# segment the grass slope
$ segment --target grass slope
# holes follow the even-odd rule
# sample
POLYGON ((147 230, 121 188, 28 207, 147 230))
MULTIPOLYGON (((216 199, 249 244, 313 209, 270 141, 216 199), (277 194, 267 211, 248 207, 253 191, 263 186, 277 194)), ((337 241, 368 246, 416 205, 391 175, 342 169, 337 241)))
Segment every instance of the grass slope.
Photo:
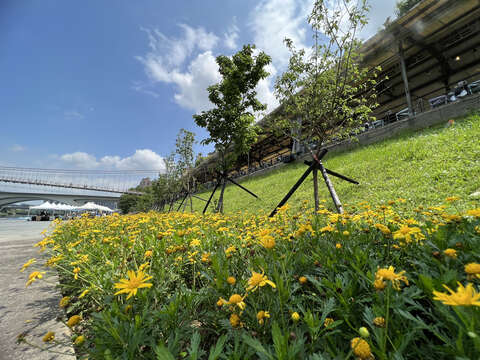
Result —
MULTIPOLYGON (((415 132, 409 131, 394 138, 346 152, 327 156, 324 162, 326 167, 359 181, 361 185, 354 185, 332 177, 337 193, 344 204, 354 204, 365 201, 375 205, 399 198, 407 199, 407 208, 412 209, 418 204, 428 206, 442 204, 447 196, 457 196, 462 199, 456 204, 461 208, 480 202, 468 195, 480 190, 480 114, 474 114, 461 119, 457 119, 454 125, 449 127, 442 125, 415 132)), ((240 183, 262 198, 257 200, 235 186, 228 186, 225 191, 225 212, 230 213, 238 211, 259 212, 272 210, 307 168, 301 163, 293 163, 263 175, 246 179, 240 183)), ((303 200, 313 201, 313 182, 311 174, 289 201, 292 208, 299 209, 303 200)), ((334 207, 319 173, 320 198, 326 199, 329 207, 334 207)), ((194 210, 202 211, 204 203, 194 198, 194 210)), ((209 192, 197 194, 208 199, 209 192)), ((219 190, 214 198, 218 199, 219 190)))

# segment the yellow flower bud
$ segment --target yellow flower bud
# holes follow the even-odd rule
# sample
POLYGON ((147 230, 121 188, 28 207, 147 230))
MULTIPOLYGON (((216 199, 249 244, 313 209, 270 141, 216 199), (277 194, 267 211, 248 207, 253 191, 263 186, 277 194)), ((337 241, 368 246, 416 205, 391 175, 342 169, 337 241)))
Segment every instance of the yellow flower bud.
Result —
POLYGON ((291 315, 291 319, 296 322, 300 320, 300 316, 297 312, 293 312, 291 315))
POLYGON ((369 332, 367 328, 366 327, 362 327, 360 328, 359 329, 359 334, 364 338, 370 337, 369 336, 369 332))

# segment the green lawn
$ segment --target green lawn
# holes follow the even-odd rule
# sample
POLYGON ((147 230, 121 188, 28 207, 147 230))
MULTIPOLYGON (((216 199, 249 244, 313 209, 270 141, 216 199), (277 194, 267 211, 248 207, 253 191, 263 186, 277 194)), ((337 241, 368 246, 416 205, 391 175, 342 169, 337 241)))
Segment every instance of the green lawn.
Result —
MULTIPOLYGON (((337 193, 344 204, 354 204, 365 201, 375 205, 399 198, 407 199, 406 208, 413 209, 418 204, 429 206, 444 203, 447 196, 457 196, 462 199, 456 205, 461 208, 480 204, 480 196, 472 198, 471 193, 480 191, 480 114, 474 114, 461 119, 456 119, 454 125, 449 127, 442 125, 415 132, 408 131, 394 138, 346 152, 327 155, 324 162, 326 167, 359 181, 361 185, 354 185, 332 177, 337 193)), ((243 180, 241 184, 257 194, 261 199, 256 199, 234 186, 228 186, 225 191, 225 212, 229 213, 238 211, 259 212, 270 212, 307 168, 303 163, 293 163, 268 173, 243 180)), ((313 203, 313 184, 311 174, 288 202, 294 209, 300 208, 303 199, 313 203)), ((326 199, 329 207, 333 205, 323 181, 319 185, 321 198, 326 199)), ((203 209, 204 203, 194 198, 194 209, 198 211, 203 209)), ((208 198, 209 192, 197 194, 204 198, 208 198)), ((214 198, 218 199, 218 191, 214 198)))

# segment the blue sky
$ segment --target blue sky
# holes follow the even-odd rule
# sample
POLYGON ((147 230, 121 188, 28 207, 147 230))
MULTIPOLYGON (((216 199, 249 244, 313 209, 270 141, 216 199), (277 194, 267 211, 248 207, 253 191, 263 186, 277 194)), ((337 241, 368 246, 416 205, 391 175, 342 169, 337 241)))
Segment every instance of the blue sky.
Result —
MULTIPOLYGON (((0 64, 2 84, 0 88, 0 165, 28 167, 90 169, 159 169, 163 167, 162 157, 174 150, 176 136, 181 127, 194 131, 199 141, 206 136, 205 131, 195 126, 191 115, 209 107, 206 87, 219 79, 214 57, 220 54, 234 54, 244 43, 254 43, 272 57, 271 76, 258 86, 259 97, 272 110, 277 104, 272 92, 275 76, 280 74, 288 60, 288 54, 282 42, 283 38, 290 37, 300 46, 308 46, 310 42, 306 20, 312 1, 304 0, 184 0, 172 1, 150 0, 81 0, 1 0, 0 5, 0 64)), ((395 0, 372 0, 372 22, 363 34, 364 38, 373 35, 388 16, 392 16, 395 0)), ((205 153, 213 150, 197 145, 196 150, 205 153)))

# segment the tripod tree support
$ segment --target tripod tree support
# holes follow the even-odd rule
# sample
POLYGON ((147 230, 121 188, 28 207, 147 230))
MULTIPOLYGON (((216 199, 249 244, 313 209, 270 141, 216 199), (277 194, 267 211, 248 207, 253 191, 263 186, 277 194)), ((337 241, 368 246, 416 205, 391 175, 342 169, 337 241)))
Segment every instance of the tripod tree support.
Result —
POLYGON ((191 195, 191 196, 205 202, 206 202, 208 201, 196 195, 192 194, 191 195))
POLYGON ((228 177, 226 177, 226 179, 234 184, 254 197, 258 199, 259 197, 255 194, 246 188, 236 182, 232 179, 228 177))
POLYGON ((183 204, 187 198, 189 194, 187 191, 183 199, 177 209, 177 213, 178 212, 183 204))
POLYGON ((204 215, 219 185, 222 184, 222 192, 221 197, 219 201, 219 206, 217 210, 220 210, 220 207, 223 207, 223 194, 225 187, 227 181, 228 181, 237 186, 249 194, 258 199, 259 199, 259 197, 251 191, 249 190, 232 179, 225 174, 219 171, 217 171, 217 173, 220 177, 216 184, 214 189, 208 200, 208 201, 198 197, 194 195, 191 196, 193 196, 200 199, 200 200, 207 201, 207 203, 203 211, 204 215))
POLYGON ((336 208, 338 213, 343 214, 343 208, 339 198, 338 197, 334 188, 333 184, 328 176, 327 172, 321 161, 319 161, 317 166, 319 166, 320 172, 321 172, 323 177, 331 196, 336 208))
POLYGON ((203 211, 202 214, 205 214, 206 211, 216 191, 220 183, 220 181, 217 181, 213 190, 208 200, 206 205, 205 206, 203 211))
MULTIPOLYGON (((308 176, 313 170, 316 166, 316 163, 312 162, 311 163, 309 167, 300 178, 293 186, 285 196, 270 214, 269 217, 272 217, 277 213, 278 209, 284 205, 308 176)), ((327 152, 328 151, 324 148, 316 159, 320 160, 324 157, 327 152)))
MULTIPOLYGON (((293 186, 290 190, 271 213, 268 217, 273 217, 277 213, 278 209, 284 205, 313 170, 314 176, 314 193, 318 195, 318 187, 316 177, 319 169, 329 191, 336 208, 339 213, 343 213, 343 208, 328 174, 357 185, 359 184, 358 182, 345 176, 325 168, 321 160, 326 154, 328 150, 323 149, 318 156, 314 156, 314 161, 305 161, 304 163, 309 166, 308 168, 300 178, 293 186)), ((318 199, 316 195, 314 199, 318 199)), ((319 206, 316 203, 316 208, 319 206)))

